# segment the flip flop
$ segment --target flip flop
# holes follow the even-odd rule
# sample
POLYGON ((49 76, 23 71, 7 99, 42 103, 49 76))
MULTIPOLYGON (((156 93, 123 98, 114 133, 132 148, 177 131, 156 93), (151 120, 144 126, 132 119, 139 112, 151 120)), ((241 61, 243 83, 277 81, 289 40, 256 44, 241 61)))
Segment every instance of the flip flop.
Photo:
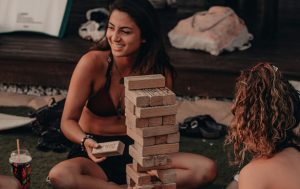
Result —
POLYGON ((208 115, 196 115, 198 116, 189 117, 184 120, 184 122, 179 124, 179 128, 181 135, 185 136, 196 137, 201 137, 207 139, 214 139, 222 137, 226 132, 226 126, 218 123, 210 116, 208 115))
POLYGON ((207 115, 199 115, 194 117, 200 121, 203 121, 206 127, 212 129, 212 130, 216 130, 220 132, 221 132, 222 135, 225 135, 227 132, 227 126, 223 124, 219 123, 216 122, 211 116, 206 114, 207 115))

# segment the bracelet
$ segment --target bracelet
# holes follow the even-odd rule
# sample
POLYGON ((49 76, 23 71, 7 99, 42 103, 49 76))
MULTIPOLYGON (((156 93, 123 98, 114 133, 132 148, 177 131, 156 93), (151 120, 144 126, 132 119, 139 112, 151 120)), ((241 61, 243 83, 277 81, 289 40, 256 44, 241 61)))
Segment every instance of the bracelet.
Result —
POLYGON ((92 135, 87 135, 89 134, 86 135, 82 138, 80 144, 82 152, 83 151, 85 151, 85 147, 84 144, 87 139, 93 139, 92 135))

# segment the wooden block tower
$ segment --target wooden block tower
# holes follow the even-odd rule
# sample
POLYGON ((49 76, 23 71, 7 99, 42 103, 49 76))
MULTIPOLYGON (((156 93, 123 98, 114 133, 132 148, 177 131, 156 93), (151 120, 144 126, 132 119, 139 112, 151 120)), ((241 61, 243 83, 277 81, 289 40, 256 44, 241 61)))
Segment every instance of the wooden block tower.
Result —
POLYGON ((134 140, 134 144, 129 147, 129 152, 133 159, 133 163, 127 165, 126 169, 127 177, 128 189, 176 189, 176 174, 174 169, 170 169, 170 160, 167 155, 179 151, 179 142, 180 136, 176 122, 177 107, 175 94, 165 86, 165 77, 159 74, 154 75, 134 76, 127 77, 124 79, 125 89, 125 110, 127 131, 127 135, 134 140))

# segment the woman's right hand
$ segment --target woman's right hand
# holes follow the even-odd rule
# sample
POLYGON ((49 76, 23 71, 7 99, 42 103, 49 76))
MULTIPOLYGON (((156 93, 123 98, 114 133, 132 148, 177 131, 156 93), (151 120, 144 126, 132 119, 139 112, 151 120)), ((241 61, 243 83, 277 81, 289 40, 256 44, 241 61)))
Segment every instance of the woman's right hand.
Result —
POLYGON ((104 161, 107 158, 105 157, 98 158, 96 157, 92 154, 92 149, 95 148, 99 147, 99 144, 94 140, 89 138, 85 140, 84 145, 86 151, 88 155, 91 160, 97 163, 104 161))

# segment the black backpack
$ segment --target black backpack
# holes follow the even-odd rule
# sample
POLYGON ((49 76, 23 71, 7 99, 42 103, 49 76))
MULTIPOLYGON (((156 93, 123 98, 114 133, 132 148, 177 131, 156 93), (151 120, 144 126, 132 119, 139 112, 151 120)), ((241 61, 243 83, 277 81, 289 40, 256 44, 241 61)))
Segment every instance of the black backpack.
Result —
POLYGON ((35 118, 31 125, 33 133, 38 136, 37 149, 43 151, 47 151, 51 150, 57 152, 65 152, 70 143, 66 137, 63 134, 60 129, 60 125, 63 109, 64 109, 65 99, 58 101, 57 102, 53 97, 46 106, 40 108, 33 112, 28 115, 32 118, 35 118))

